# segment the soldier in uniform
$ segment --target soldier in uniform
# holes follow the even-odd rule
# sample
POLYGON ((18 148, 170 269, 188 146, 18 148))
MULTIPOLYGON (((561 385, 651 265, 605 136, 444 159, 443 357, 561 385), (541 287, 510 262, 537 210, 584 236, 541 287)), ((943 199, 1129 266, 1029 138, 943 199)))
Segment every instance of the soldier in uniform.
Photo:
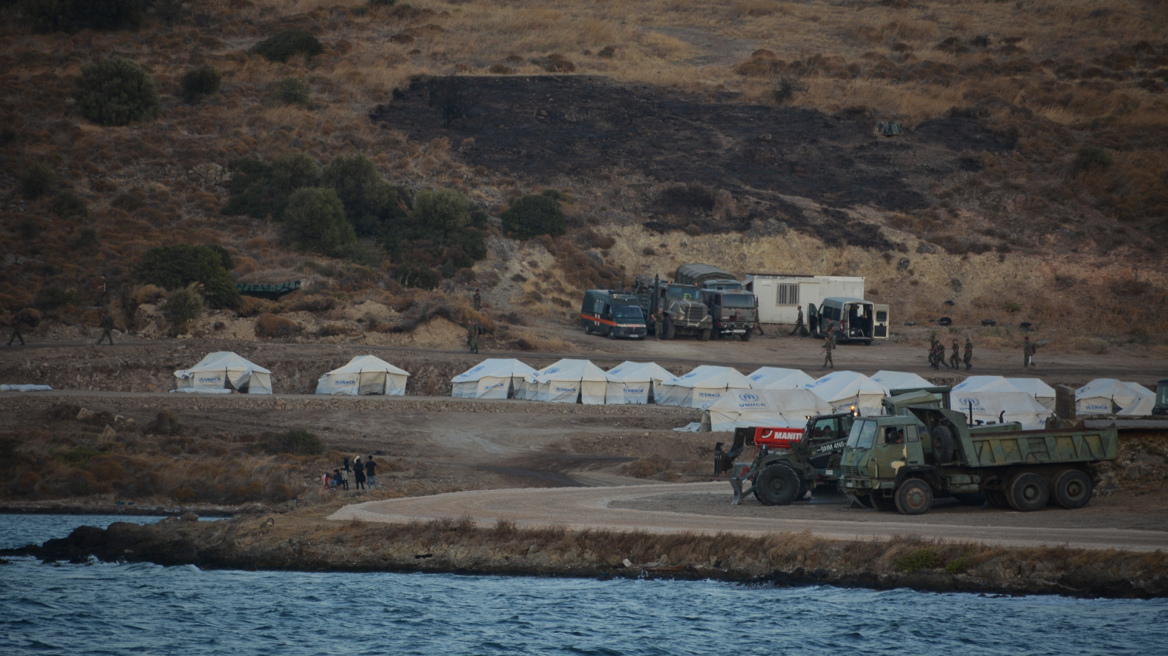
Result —
POLYGON ((473 304, 474 310, 479 311, 482 307, 482 301, 481 297, 480 290, 476 288, 473 297, 473 304))
POLYGON ((825 354, 825 358, 823 368, 834 368, 834 364, 832 358, 832 351, 834 347, 834 342, 832 336, 830 335, 825 336, 823 348, 825 354))
POLYGON ((475 320, 471 320, 468 326, 468 334, 467 341, 470 348, 470 353, 475 354, 479 353, 478 346, 478 339, 481 332, 481 328, 475 320))
POLYGON ((1028 369, 1029 367, 1034 366, 1033 357, 1036 352, 1036 346, 1030 342, 1028 335, 1024 337, 1023 351, 1024 353, 1024 369, 1028 369))
POLYGON ((808 331, 804 324, 803 312, 801 306, 797 306, 798 313, 796 323, 793 329, 789 334, 794 335, 798 333, 803 336, 807 336, 808 331))
POLYGON ((103 331, 101 336, 96 343, 98 345, 102 344, 103 341, 108 339, 110 345, 113 345, 112 330, 114 327, 114 321, 108 309, 105 310, 100 322, 100 326, 103 331))
POLYGON ((653 315, 654 320, 655 336, 658 340, 662 340, 664 333, 664 313, 662 309, 658 307, 657 313, 653 315))
POLYGON ((19 339, 22 347, 26 344, 21 333, 21 326, 26 320, 26 313, 22 311, 15 314, 12 321, 12 333, 6 345, 11 346, 14 340, 19 339))
POLYGON ((952 350, 949 361, 949 369, 958 369, 960 364, 959 350, 960 352, 959 343, 955 337, 952 344, 952 350))
POLYGON ((963 357, 966 371, 970 370, 972 365, 973 349, 972 343, 969 337, 967 337, 964 347, 964 355, 963 357))

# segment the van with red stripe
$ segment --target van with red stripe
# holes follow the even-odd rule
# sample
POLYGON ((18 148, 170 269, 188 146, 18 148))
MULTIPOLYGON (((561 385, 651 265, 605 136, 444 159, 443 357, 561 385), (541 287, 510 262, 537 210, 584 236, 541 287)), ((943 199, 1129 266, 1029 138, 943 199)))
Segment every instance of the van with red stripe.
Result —
POLYGON ((581 325, 586 333, 595 333, 609 337, 610 339, 625 338, 643 339, 647 333, 646 323, 638 299, 635 295, 618 293, 610 290, 586 290, 581 311, 581 325))

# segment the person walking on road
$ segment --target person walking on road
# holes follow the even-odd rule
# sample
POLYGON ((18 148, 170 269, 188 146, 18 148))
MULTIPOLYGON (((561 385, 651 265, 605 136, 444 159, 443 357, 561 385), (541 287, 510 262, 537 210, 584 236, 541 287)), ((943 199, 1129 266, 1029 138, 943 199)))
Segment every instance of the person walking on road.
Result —
POLYGON ((474 310, 479 311, 482 309, 482 300, 480 290, 476 288, 473 297, 473 304, 474 310))
POLYGON ((108 309, 107 308, 101 319, 100 326, 103 331, 96 344, 101 345, 103 341, 108 339, 110 345, 113 345, 112 330, 114 327, 114 321, 108 309))
POLYGON ((965 370, 968 371, 971 369, 973 356, 973 346, 970 338, 968 336, 965 341, 963 358, 965 366, 965 370))
POLYGON ((959 369, 960 359, 959 350, 960 352, 959 343, 955 337, 952 344, 952 350, 949 361, 950 369, 959 369))
POLYGON ((1024 355, 1024 369, 1028 369, 1032 366, 1034 366, 1033 357, 1036 352, 1036 346, 1030 342, 1028 335, 1024 337, 1023 351, 1024 355))
POLYGON ((834 368, 834 363, 832 357, 832 351, 835 346, 831 334, 825 336, 823 348, 825 354, 825 358, 823 368, 834 368))
POLYGON ((354 472, 354 477, 356 490, 361 490, 366 489, 365 487, 366 477, 364 464, 362 462, 360 456, 356 456, 353 464, 354 472))
POLYGON ((372 455, 369 455, 365 463, 366 476, 369 489, 375 489, 378 485, 376 474, 376 464, 372 455))
POLYGON ((808 331, 804 323, 803 310, 802 312, 801 306, 797 306, 798 313, 796 323, 793 329, 789 334, 790 335, 800 334, 802 336, 808 336, 808 331))
POLYGON ((12 346, 14 340, 19 339, 21 347, 25 345, 25 341, 21 333, 21 326, 28 321, 27 311, 22 311, 15 314, 12 321, 12 332, 10 338, 7 343, 8 346, 12 346))

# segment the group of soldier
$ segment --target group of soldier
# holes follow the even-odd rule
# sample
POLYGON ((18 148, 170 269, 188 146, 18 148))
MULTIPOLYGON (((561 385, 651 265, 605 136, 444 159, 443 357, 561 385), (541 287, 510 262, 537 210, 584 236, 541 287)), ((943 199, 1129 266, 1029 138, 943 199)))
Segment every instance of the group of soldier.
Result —
POLYGON ((959 369, 963 360, 966 372, 972 368, 973 350, 972 340, 968 337, 965 339, 963 358, 961 352, 962 350, 957 339, 953 339, 951 355, 946 359, 946 348, 941 340, 934 337, 931 342, 928 358, 930 366, 934 369, 939 369, 943 364, 948 370, 959 369))
MULTIPOLYGON (((22 328, 28 329, 36 326, 40 315, 30 310, 24 310, 15 314, 12 323, 12 331, 6 346, 12 346, 15 341, 19 340, 20 346, 24 346, 25 342, 22 332, 22 328)), ((108 340, 109 345, 113 345, 113 339, 112 332, 115 326, 112 315, 108 308, 103 312, 100 322, 102 333, 96 344, 99 345, 108 340)))

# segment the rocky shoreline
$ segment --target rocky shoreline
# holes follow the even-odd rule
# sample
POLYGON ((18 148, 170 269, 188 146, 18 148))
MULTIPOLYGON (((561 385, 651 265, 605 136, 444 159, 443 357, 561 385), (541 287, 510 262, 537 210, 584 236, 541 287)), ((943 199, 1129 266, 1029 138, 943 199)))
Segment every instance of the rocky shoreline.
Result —
POLYGON ((727 535, 707 536, 517 528, 505 522, 490 528, 477 527, 469 520, 390 525, 327 521, 319 512, 238 516, 224 521, 202 522, 191 512, 149 526, 120 522, 106 528, 80 527, 67 537, 0 552, 0 557, 30 555, 45 561, 87 562, 91 557, 108 562, 150 562, 165 566, 194 565, 207 569, 424 572, 487 575, 602 578, 711 579, 759 585, 793 586, 830 585, 840 587, 1013 595, 1048 594, 1082 597, 1151 598, 1168 596, 1168 555, 1161 552, 1092 551, 1063 548, 1010 549, 969 544, 947 544, 916 540, 868 541, 832 541, 801 533, 749 538, 727 535))

